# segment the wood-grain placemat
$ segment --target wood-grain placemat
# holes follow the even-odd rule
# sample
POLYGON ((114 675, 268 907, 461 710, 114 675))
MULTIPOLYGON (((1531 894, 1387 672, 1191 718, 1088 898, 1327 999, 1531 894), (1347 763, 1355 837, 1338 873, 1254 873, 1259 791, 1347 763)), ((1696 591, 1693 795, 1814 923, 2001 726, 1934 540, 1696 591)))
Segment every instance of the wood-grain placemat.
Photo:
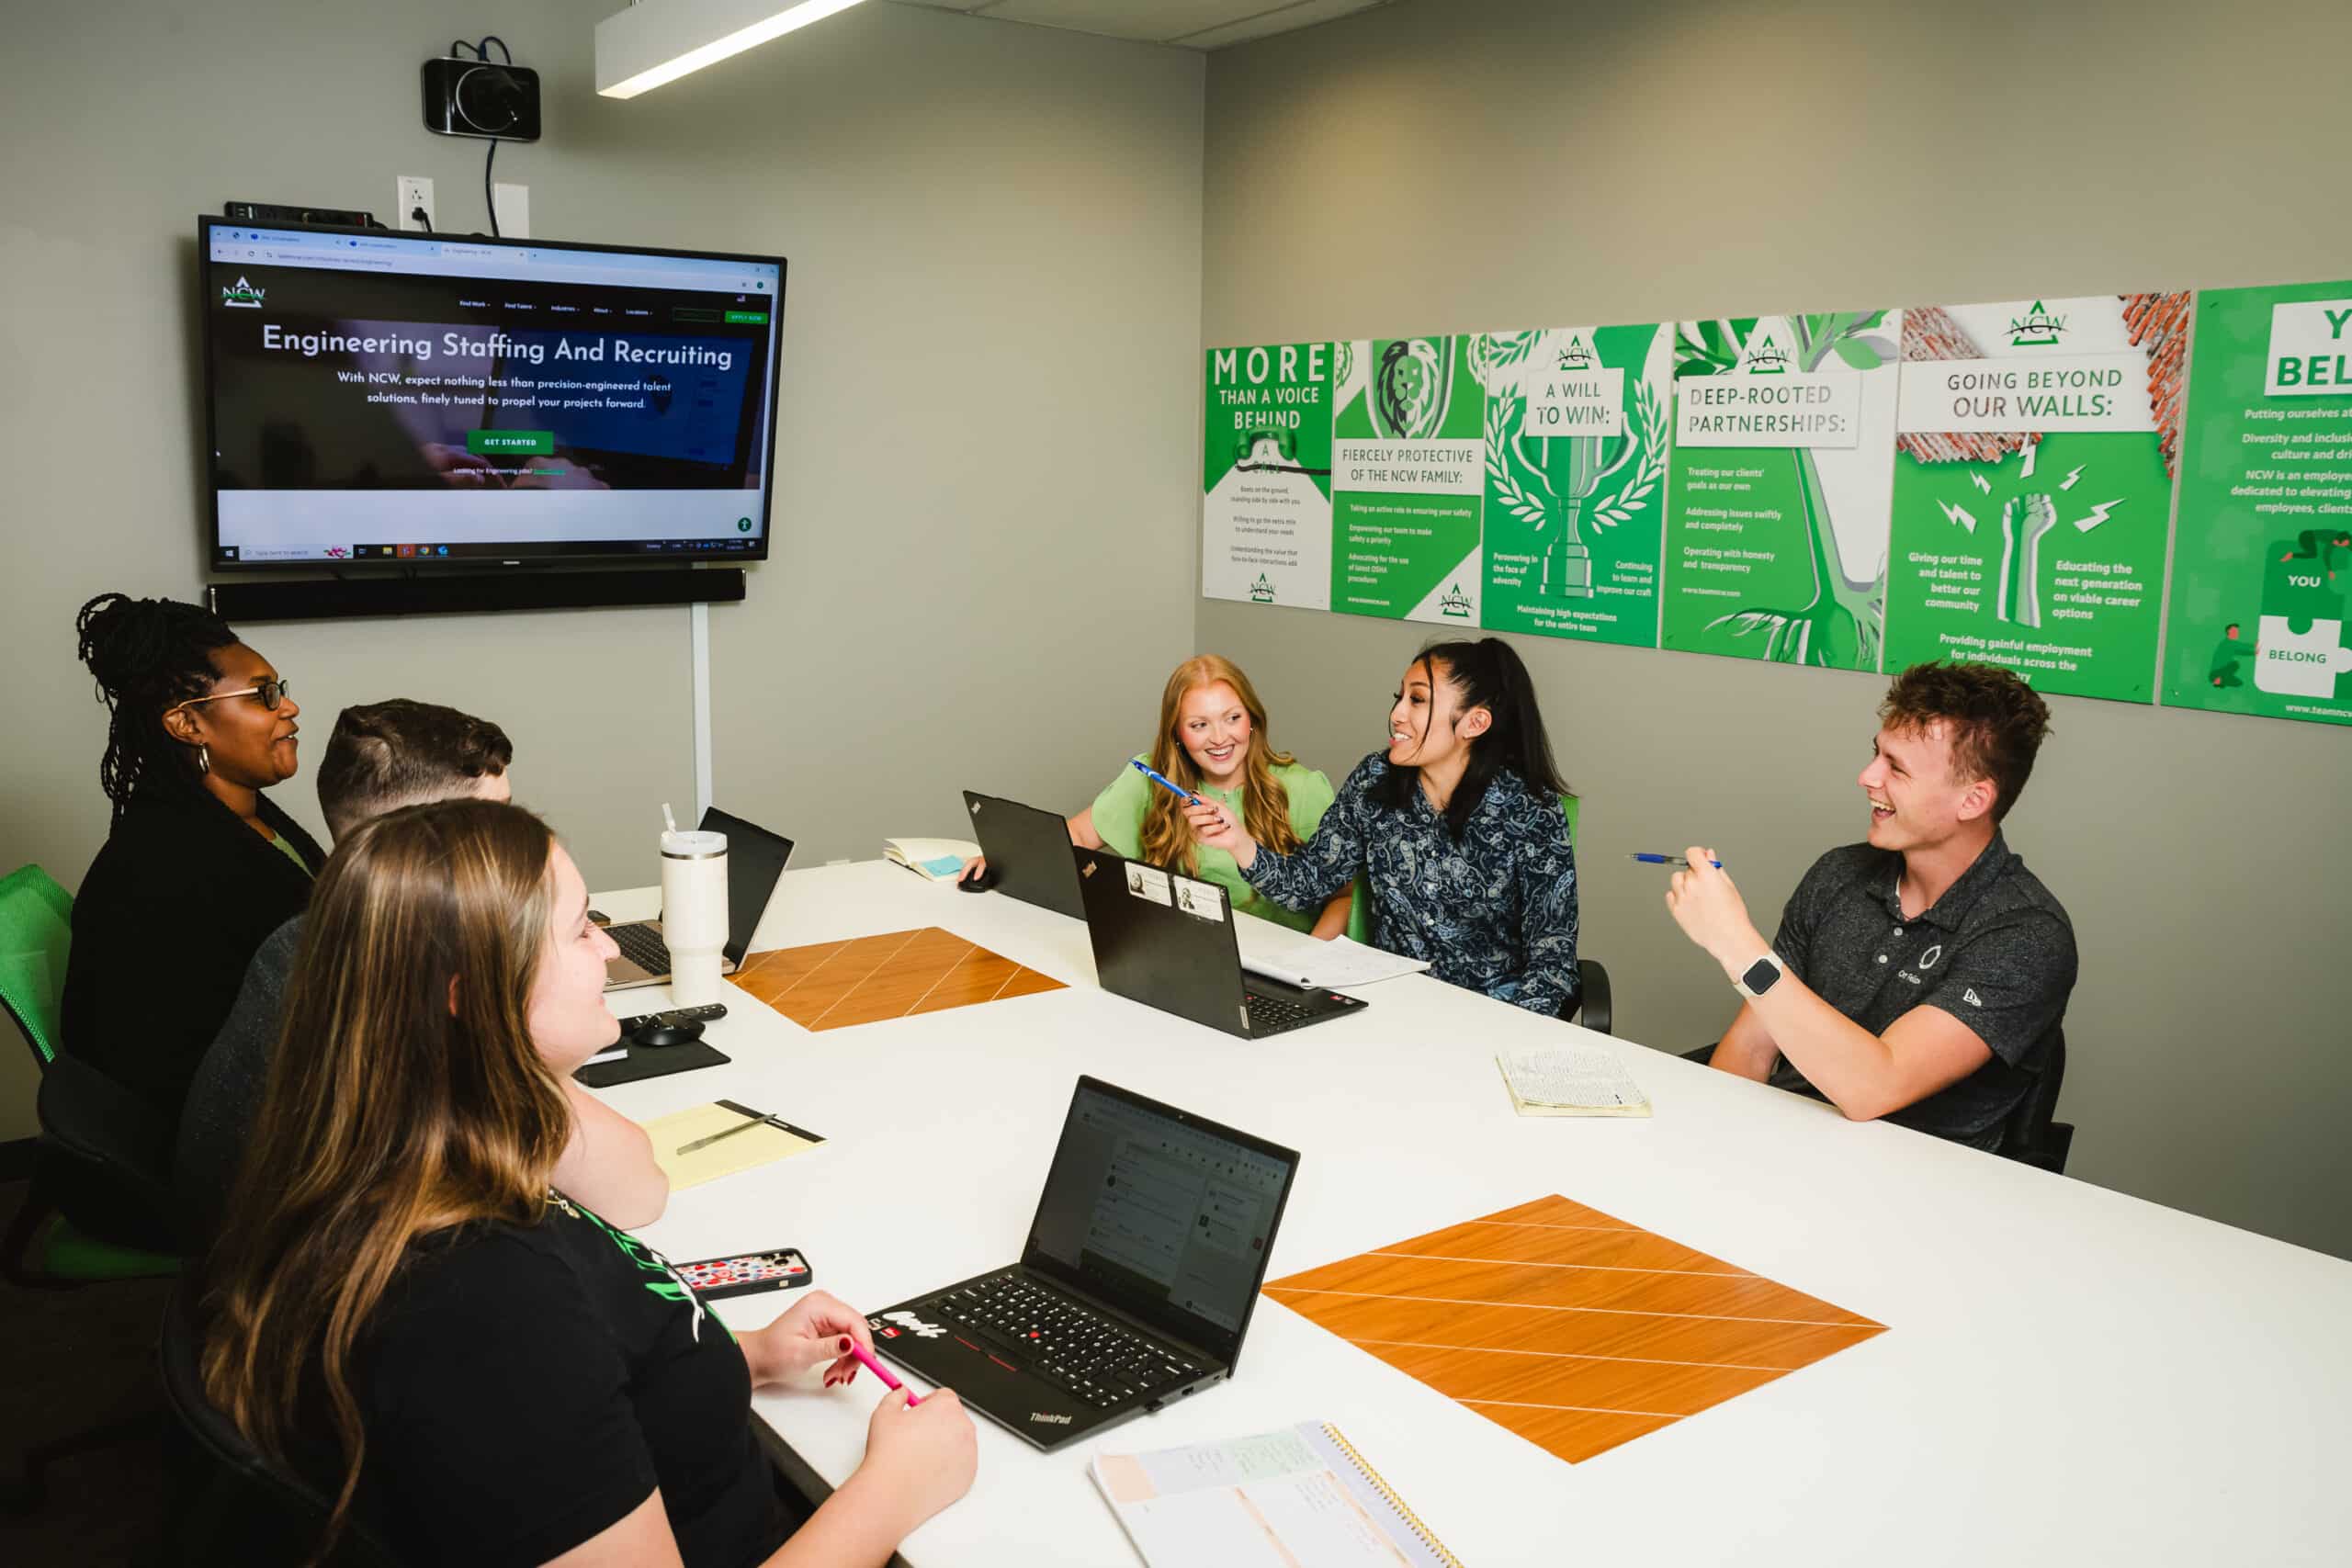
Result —
POLYGON ((1572 1464, 1691 1416, 1882 1332, 1886 1326, 1562 1197, 1550 1196, 1268 1283, 1266 1295, 1572 1464))
POLYGON ((952 933, 935 927, 750 954, 730 981, 789 1019, 812 1031, 828 1030, 1064 988, 1063 984, 952 933))

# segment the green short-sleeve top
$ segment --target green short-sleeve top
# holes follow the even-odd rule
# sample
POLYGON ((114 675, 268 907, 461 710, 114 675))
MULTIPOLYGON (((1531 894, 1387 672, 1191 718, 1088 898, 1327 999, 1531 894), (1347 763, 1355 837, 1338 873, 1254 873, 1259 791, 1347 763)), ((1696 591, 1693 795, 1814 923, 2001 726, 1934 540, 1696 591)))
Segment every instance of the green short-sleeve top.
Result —
MULTIPOLYGON (((1132 767, 1126 767, 1105 786, 1091 806, 1093 827, 1108 848, 1129 859, 1139 857, 1141 829, 1153 792, 1159 788, 1132 767)), ((1241 874, 1230 854, 1209 845, 1197 845, 1197 875, 1226 887, 1233 909, 1301 931, 1311 929, 1321 909, 1295 911, 1260 894, 1241 874)), ((1289 822, 1302 842, 1310 838, 1336 796, 1330 781, 1323 772, 1293 762, 1272 770, 1287 794, 1289 822)), ((1358 941, 1368 940, 1369 919, 1363 887, 1359 884, 1347 933, 1358 941)), ((1238 818, 1244 813, 1245 789, 1227 791, 1203 784, 1201 794, 1224 805, 1238 818)))

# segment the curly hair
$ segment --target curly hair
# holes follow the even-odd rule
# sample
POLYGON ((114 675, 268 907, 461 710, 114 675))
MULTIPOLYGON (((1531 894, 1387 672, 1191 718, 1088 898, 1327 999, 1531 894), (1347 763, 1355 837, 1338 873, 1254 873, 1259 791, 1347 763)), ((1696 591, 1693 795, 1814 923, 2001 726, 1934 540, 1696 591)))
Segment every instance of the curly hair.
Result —
POLYGON ((113 804, 116 818, 141 792, 161 788, 195 789, 197 775, 186 746, 172 739, 163 728, 163 714, 175 705, 208 694, 220 675, 210 658, 212 650, 234 645, 238 637, 222 619, 199 606, 168 599, 139 599, 110 592, 89 600, 77 614, 78 656, 96 679, 97 694, 110 711, 108 740, 100 766, 101 787, 113 804))
POLYGON ((2008 670, 1986 664, 1931 661, 1913 665, 1896 676, 1878 711, 1883 726, 1897 733, 1924 734, 1939 721, 1945 726, 1952 754, 1951 769, 1954 779, 1989 778, 1997 789, 1991 815, 1997 825, 2020 796, 2050 725, 2047 704, 2023 679, 2008 670))

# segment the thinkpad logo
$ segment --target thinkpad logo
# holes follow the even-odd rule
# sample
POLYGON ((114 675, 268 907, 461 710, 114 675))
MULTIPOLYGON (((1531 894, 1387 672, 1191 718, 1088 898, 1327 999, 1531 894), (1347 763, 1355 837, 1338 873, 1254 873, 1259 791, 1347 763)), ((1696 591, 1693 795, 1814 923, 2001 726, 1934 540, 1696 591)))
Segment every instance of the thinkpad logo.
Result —
POLYGON ((1033 1412, 1028 1419, 1033 1423, 1062 1425, 1066 1426, 1071 1424, 1072 1418, 1069 1415, 1033 1412))

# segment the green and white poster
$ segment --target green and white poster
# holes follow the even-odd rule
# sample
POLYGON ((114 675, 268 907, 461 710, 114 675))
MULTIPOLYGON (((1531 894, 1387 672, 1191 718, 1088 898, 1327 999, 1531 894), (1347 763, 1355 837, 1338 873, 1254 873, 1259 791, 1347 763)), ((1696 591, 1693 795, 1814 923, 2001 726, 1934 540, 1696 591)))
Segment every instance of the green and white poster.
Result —
POLYGON ((1332 344, 1317 343, 1216 349, 1207 355, 1201 590, 1207 596, 1323 609, 1330 605, 1332 520, 1329 475, 1332 430, 1332 344))
POLYGON ((1682 322, 1675 344, 1676 424, 1661 577, 1662 647, 1831 668, 1873 670, 1880 667, 1901 312, 1874 310, 1682 322))
POLYGON ((2323 722, 2352 723, 2352 630, 2346 600, 2352 592, 2352 281, 2199 292, 2165 655, 2165 704, 2323 722))
POLYGON ((2186 291, 1916 308, 1904 312, 1885 632, 1885 668, 1948 658, 2009 667, 2043 692, 2143 702, 2153 697, 2189 303, 2186 291))
POLYGON ((1359 341, 1335 344, 1338 411, 1333 435, 1330 608, 1347 614, 1477 625, 1482 580, 1480 557, 1485 397, 1470 357, 1476 337, 1467 335, 1359 341))
POLYGON ((1671 391, 1671 329, 1656 324, 1565 328, 1482 335, 1472 351, 1485 393, 1483 554, 1486 572, 1482 623, 1486 627, 1651 648, 1657 644, 1658 558, 1663 525, 1671 391))

